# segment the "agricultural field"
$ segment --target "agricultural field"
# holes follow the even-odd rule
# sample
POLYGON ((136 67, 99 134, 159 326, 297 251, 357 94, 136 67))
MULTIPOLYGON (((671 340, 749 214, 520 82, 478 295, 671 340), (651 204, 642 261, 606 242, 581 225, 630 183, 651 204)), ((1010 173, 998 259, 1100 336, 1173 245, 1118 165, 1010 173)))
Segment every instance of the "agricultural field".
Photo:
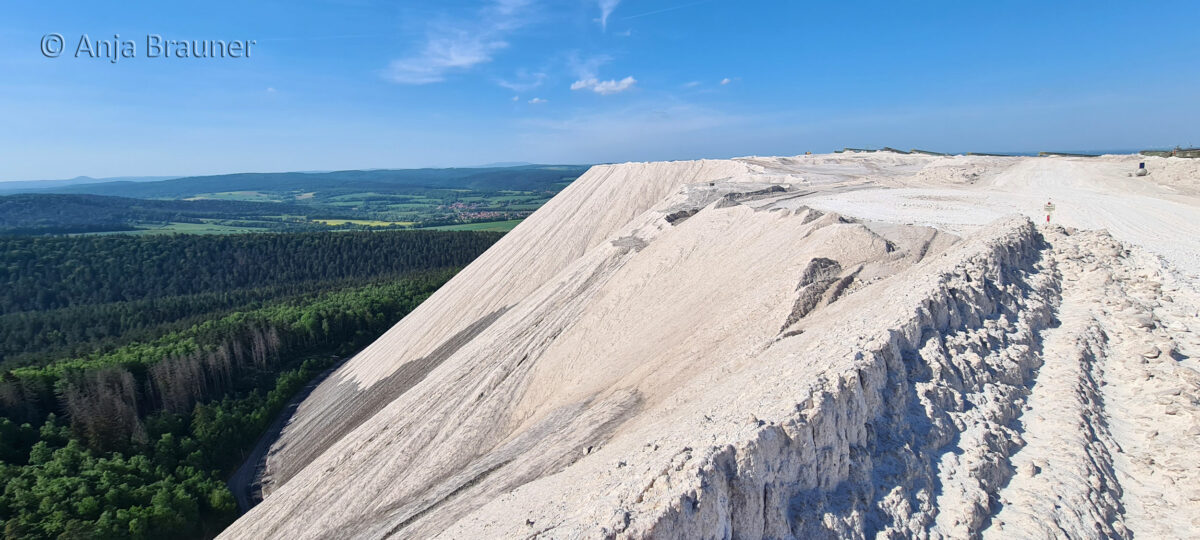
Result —
POLYGON ((282 202, 282 198, 276 195, 254 191, 233 191, 226 192, 203 194, 197 195, 183 200, 226 200, 256 202, 282 202))
POLYGON ((368 227, 412 227, 416 222, 394 221, 364 220, 346 219, 315 219, 314 222, 332 226, 347 225, 358 225, 368 227))
POLYGON ((157 226, 145 226, 129 233, 143 235, 150 234, 230 234, 254 232, 259 228, 244 226, 233 226, 220 224, 209 221, 199 223, 186 223, 172 222, 157 226))
POLYGON ((450 230, 507 231, 535 211, 586 170, 584 166, 521 166, 477 169, 436 169, 318 173, 247 174, 184 178, 140 183, 120 182, 79 185, 0 197, 0 235, 49 234, 231 234, 253 232, 293 232, 331 230, 431 229, 450 230))
POLYGON ((498 232, 507 232, 513 229, 523 220, 518 219, 516 220, 511 220, 492 222, 469 223, 465 224, 430 227, 429 230, 458 231, 475 231, 498 232))

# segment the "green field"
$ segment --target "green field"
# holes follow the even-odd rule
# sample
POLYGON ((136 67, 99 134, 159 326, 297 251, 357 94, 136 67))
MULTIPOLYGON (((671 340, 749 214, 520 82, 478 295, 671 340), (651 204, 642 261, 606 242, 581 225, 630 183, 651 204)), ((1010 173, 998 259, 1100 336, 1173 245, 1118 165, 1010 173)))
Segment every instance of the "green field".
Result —
POLYGON ((159 227, 149 227, 136 232, 133 234, 230 234, 262 231, 262 229, 248 227, 232 226, 209 223, 172 223, 159 227))
POLYGON ((462 231, 477 231, 500 232, 506 232, 510 231, 523 221, 522 219, 504 221, 477 223, 472 223, 431 227, 424 229, 425 230, 462 231))
POLYGON ((268 229, 255 227, 233 226, 210 223, 183 223, 173 222, 165 225, 139 225, 136 230, 131 230, 96 232, 76 233, 71 236, 111 235, 116 234, 135 235, 180 234, 232 234, 256 232, 263 232, 268 229))
POLYGON ((403 226, 405 227, 414 225, 414 222, 408 221, 389 221, 369 220, 347 219, 316 219, 312 222, 320 223, 333 226, 350 224, 371 227, 403 226))
MULTIPOLYGON (((278 195, 269 194, 256 191, 234 191, 230 192, 210 193, 201 194, 183 199, 184 200, 226 200, 256 202, 282 202, 282 198, 278 195)), ((299 194, 296 198, 300 198, 299 194)))

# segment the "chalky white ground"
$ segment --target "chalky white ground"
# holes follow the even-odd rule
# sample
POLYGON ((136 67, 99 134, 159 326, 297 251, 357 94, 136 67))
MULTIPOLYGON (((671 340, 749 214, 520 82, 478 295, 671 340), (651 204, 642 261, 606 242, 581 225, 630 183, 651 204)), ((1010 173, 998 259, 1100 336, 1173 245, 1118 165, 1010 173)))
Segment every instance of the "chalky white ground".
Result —
POLYGON ((496 538, 699 537, 1187 537, 1200 527, 1200 261, 1200 161, 1127 156, 1092 158, 944 157, 874 153, 596 166, 312 392, 266 458, 262 502, 223 534, 231 538, 396 537, 496 538), (1056 206, 1048 225, 1042 207, 1049 200, 1056 206), (1151 174, 1132 176, 1143 160, 1151 174))

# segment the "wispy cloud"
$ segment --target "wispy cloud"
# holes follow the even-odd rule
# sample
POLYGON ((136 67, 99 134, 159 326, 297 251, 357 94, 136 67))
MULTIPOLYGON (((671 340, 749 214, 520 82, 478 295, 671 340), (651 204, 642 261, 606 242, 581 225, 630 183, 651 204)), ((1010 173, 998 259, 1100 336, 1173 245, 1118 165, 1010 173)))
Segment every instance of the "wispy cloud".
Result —
POLYGON ((548 75, 542 72, 534 73, 529 73, 524 70, 519 70, 516 75, 515 80, 501 79, 497 80, 497 84, 502 87, 517 92, 526 92, 541 86, 548 75))
POLYGON ((533 104, 543 104, 548 102, 548 100, 537 97, 536 97, 529 100, 528 103, 533 104))
POLYGON ((465 69, 490 61, 495 52, 507 46, 503 40, 482 41, 464 32, 454 37, 431 39, 419 56, 392 61, 387 71, 388 78, 394 82, 405 84, 428 84, 445 80, 446 73, 454 70, 465 69))
POLYGON ((504 37, 526 23, 526 13, 532 0, 493 0, 470 17, 429 25, 426 38, 418 53, 405 58, 394 60, 384 72, 386 78, 400 84, 427 84, 443 81, 449 73, 468 70, 473 67, 491 61, 495 54, 509 45, 504 37))
POLYGON ((607 21, 609 17, 619 4, 621 0, 600 0, 598 2, 601 12, 600 23, 601 21, 602 29, 607 30, 607 21))
POLYGON ((621 20, 627 20, 640 18, 678 10, 695 6, 713 1, 714 0, 699 0, 693 2, 667 7, 650 11, 622 17, 621 20))
POLYGON ((580 58, 578 51, 573 51, 568 54, 566 62, 569 69, 575 74, 578 79, 596 78, 600 67, 610 62, 612 58, 606 55, 597 55, 584 58, 580 58))
POLYGON ((620 80, 613 80, 601 81, 595 78, 591 78, 577 81, 571 85, 571 90, 581 90, 588 89, 602 95, 608 95, 622 92, 631 89, 637 82, 633 76, 628 76, 620 80))
POLYGON ((685 88, 694 88, 700 86, 702 83, 699 81, 690 81, 688 82, 683 84, 682 87, 685 88))
POLYGON ((733 81, 729 78, 725 78, 720 81, 721 86, 722 85, 727 85, 731 83, 733 81))

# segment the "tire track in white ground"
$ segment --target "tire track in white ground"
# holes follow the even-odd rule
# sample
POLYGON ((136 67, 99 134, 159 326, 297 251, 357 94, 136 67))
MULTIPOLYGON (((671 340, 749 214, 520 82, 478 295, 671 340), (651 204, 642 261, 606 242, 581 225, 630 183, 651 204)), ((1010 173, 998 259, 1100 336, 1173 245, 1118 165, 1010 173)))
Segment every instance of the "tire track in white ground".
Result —
POLYGON ((1114 465, 1125 494, 1126 524, 1137 538, 1193 538, 1200 529, 1200 469, 1197 465, 1200 447, 1200 375, 1195 371, 1196 335, 1186 327, 1197 325, 1197 308, 1192 287, 1176 288, 1171 275, 1154 271, 1155 261, 1150 255, 1135 251, 1128 256, 1099 263, 1112 269, 1113 277, 1099 296, 1111 350, 1105 368, 1103 398, 1110 429, 1120 451, 1114 454, 1114 465))
POLYGON ((1122 513, 1122 491, 1113 466, 1114 443, 1106 425, 1101 394, 1102 367, 1107 351, 1107 336, 1091 311, 1087 293, 1101 290, 1112 274, 1102 269, 1084 269, 1078 260, 1082 255, 1077 241, 1049 227, 1045 236, 1055 247, 1053 256, 1063 277, 1062 302, 1057 313, 1059 327, 1043 332, 1043 361, 1020 421, 1025 446, 1009 460, 1016 473, 998 496, 1002 507, 983 534, 984 538, 1010 538, 1015 537, 1130 538, 1122 513))
POLYGON ((1190 538, 1200 526, 1200 470, 1194 462, 1200 451, 1200 375, 1193 369, 1194 339, 1185 322, 1197 309, 1189 289, 1177 287, 1150 254, 1129 250, 1102 232, 1080 232, 1069 236, 1052 226, 1044 231, 1054 250, 1063 281, 1059 327, 1043 333, 1044 360, 1021 420, 1026 445, 1010 459, 1016 474, 999 494, 1002 507, 985 532, 985 537, 1148 538, 1190 538))

